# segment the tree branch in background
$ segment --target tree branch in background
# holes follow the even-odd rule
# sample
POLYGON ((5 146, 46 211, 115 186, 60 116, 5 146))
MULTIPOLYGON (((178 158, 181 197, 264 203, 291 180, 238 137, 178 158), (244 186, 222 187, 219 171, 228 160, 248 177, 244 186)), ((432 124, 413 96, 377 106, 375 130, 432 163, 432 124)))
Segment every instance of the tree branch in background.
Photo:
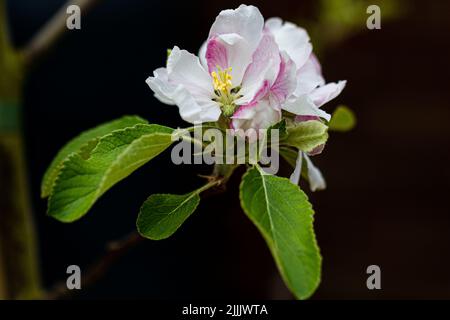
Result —
MULTIPOLYGON (((42 297, 37 247, 37 243, 29 193, 29 183, 26 170, 26 161, 23 149, 24 142, 21 130, 22 90, 22 81, 26 75, 26 68, 33 64, 50 49, 66 30, 67 4, 45 25, 22 51, 17 50, 11 45, 7 18, 6 1, 0 0, 0 195, 0 253, 0 299, 37 299, 42 297)), ((84 13, 100 0, 74 0, 68 3, 78 5, 84 13)))
MULTIPOLYGON (((84 289, 88 288, 104 275, 115 262, 119 259, 127 252, 145 239, 136 232, 133 232, 122 240, 112 242, 107 245, 106 253, 95 263, 88 270, 83 276, 82 274, 81 288, 84 289)), ((72 291, 68 289, 65 281, 62 281, 54 286, 52 290, 47 293, 45 298, 52 300, 69 298, 72 294, 76 293, 76 290, 72 291)))
POLYGON ((48 52, 57 41, 67 30, 66 23, 67 15, 66 10, 69 5, 76 5, 80 7, 82 15, 86 12, 101 0, 69 0, 42 28, 21 51, 23 57, 25 66, 29 66, 37 61, 48 52))
MULTIPOLYGON (((93 285, 98 280, 103 277, 112 265, 126 253, 131 249, 146 239, 140 235, 137 231, 131 233, 126 237, 121 240, 110 242, 107 246, 107 250, 105 254, 97 260, 97 262, 88 269, 82 276, 81 287, 85 289, 93 285)), ((210 176, 200 176, 210 181, 215 181, 219 182, 217 186, 208 190, 209 192, 205 192, 202 198, 207 198, 226 191, 226 184, 233 173, 238 166, 234 165, 216 165, 213 172, 210 176)), ((65 281, 63 281, 56 284, 45 296, 46 299, 53 300, 66 299, 77 293, 77 290, 69 290, 65 281)))

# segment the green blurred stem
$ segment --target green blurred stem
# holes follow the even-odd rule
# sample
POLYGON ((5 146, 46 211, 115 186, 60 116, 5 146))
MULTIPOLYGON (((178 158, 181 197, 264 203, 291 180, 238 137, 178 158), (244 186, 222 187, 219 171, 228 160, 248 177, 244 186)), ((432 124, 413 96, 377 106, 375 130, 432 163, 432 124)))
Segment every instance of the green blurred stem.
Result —
MULTIPOLYGON (((0 260, 1 264, 0 271, 0 294, 2 299, 20 299, 39 298, 40 284, 38 264, 37 244, 29 196, 23 147, 23 140, 20 132, 8 132, 0 131, 0 190, 1 194, 0 207, 0 260)), ((20 108, 20 104, 15 107, 20 108)))
POLYGON ((40 282, 38 266, 38 258, 33 219, 31 211, 23 147, 23 140, 20 128, 21 100, 21 91, 23 75, 23 70, 20 56, 14 51, 9 41, 6 17, 5 0, 0 0, 0 119, 0 233, 0 299, 21 299, 38 298, 40 294, 40 282))
POLYGON ((66 10, 69 5, 78 5, 83 15, 100 0, 76 0, 68 1, 45 25, 22 50, 18 51, 13 48, 9 40, 5 0, 0 0, 0 195, 0 299, 9 298, 37 298, 42 297, 39 277, 37 247, 29 197, 25 162, 23 148, 23 139, 21 131, 21 109, 22 81, 27 70, 43 57, 67 30, 66 25, 67 14, 66 10))

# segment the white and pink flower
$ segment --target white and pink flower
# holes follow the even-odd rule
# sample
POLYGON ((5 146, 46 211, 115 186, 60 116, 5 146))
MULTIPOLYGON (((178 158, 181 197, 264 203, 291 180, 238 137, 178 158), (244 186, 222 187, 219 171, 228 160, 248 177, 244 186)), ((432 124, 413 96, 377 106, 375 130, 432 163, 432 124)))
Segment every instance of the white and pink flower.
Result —
POLYGON ((319 107, 339 95, 345 85, 345 81, 326 84, 321 74, 321 68, 313 53, 309 37, 305 30, 289 22, 284 22, 278 18, 271 18, 265 22, 259 10, 253 6, 242 5, 234 10, 224 10, 218 16, 212 26, 207 40, 200 50, 198 57, 175 46, 169 55, 166 68, 158 68, 146 81, 157 98, 164 103, 178 106, 182 118, 190 123, 215 122, 222 115, 231 119, 230 126, 236 129, 265 129, 281 120, 281 109, 297 115, 316 116, 329 120, 331 116, 319 107))
MULTIPOLYGON (((292 23, 283 21, 278 18, 272 18, 265 21, 258 9, 253 6, 242 5, 234 10, 224 10, 217 17, 211 28, 207 39, 200 49, 198 56, 174 46, 169 55, 166 68, 158 68, 146 81, 158 99, 164 103, 178 106, 181 117, 186 121, 195 124, 218 121, 222 117, 228 118, 229 127, 235 130, 265 129, 282 120, 282 109, 300 118, 305 117, 322 118, 329 121, 331 116, 321 108, 324 104, 338 96, 345 86, 346 81, 326 84, 321 71, 321 66, 313 53, 309 37, 306 31, 292 23)), ((312 175, 320 180, 321 175, 316 172, 308 157, 300 151, 298 165, 305 159, 312 175)), ((316 190, 324 187, 324 182, 319 182, 314 185, 316 190)), ((293 178, 293 182, 299 179, 298 169, 293 178)))

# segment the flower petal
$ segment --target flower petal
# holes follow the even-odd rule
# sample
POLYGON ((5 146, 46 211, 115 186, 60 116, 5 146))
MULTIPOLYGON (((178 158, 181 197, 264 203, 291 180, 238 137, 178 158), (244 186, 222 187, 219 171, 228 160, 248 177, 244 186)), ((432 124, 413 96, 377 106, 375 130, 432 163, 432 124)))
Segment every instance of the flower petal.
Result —
POLYGON ((302 151, 299 151, 298 154, 296 161, 296 165, 294 170, 290 177, 290 180, 293 184, 298 185, 300 180, 301 173, 302 167, 303 154, 302 151))
POLYGON ((301 95, 303 96, 293 98, 287 101, 281 108, 296 115, 303 116, 317 116, 326 119, 328 122, 331 118, 331 115, 320 109, 315 105, 311 98, 307 95, 301 95))
POLYGON ((300 96, 304 94, 308 94, 312 92, 316 88, 325 84, 325 81, 321 73, 321 67, 315 55, 311 54, 307 62, 297 72, 297 86, 294 93, 296 96, 300 96))
POLYGON ((288 97, 292 94, 296 87, 296 71, 294 62, 289 57, 284 51, 281 56, 278 75, 270 91, 270 99, 272 107, 280 110, 282 103, 284 103, 288 97))
POLYGON ((194 96, 200 96, 204 98, 212 98, 213 89, 212 80, 210 76, 200 63, 198 57, 185 50, 180 50, 176 45, 172 50, 168 58, 167 65, 168 81, 175 85, 181 84, 194 96))
POLYGON ((257 7, 242 5, 234 10, 230 9, 221 11, 217 17, 210 30, 209 37, 210 38, 216 35, 229 34, 237 34, 246 40, 250 47, 254 50, 260 41, 264 24, 264 19, 257 7))
POLYGON ((242 88, 240 92, 243 96, 237 103, 240 104, 245 104, 257 99, 260 99, 264 97, 261 93, 263 89, 269 89, 275 81, 280 67, 280 55, 278 47, 273 36, 269 33, 265 33, 262 38, 256 50, 253 54, 251 63, 246 70, 244 76, 242 83, 242 88))
POLYGON ((223 34, 212 37, 208 42, 206 53, 206 59, 208 67, 208 72, 217 71, 217 67, 224 69, 231 67, 232 82, 235 87, 241 84, 245 71, 251 62, 254 50, 243 37, 237 34, 223 34))
POLYGON ((313 164, 308 155, 304 154, 303 154, 307 167, 307 171, 308 179, 311 191, 313 191, 324 190, 326 187, 326 183, 324 178, 320 170, 313 164))
POLYGON ((246 130, 251 129, 257 130, 262 129, 266 129, 272 125, 275 124, 281 120, 281 112, 271 107, 268 99, 263 99, 248 105, 241 106, 235 113, 232 117, 232 126, 235 130, 240 129, 246 130))
POLYGON ((226 68, 231 67, 232 82, 234 86, 240 86, 245 72, 252 59, 252 55, 260 41, 264 24, 264 20, 257 7, 242 5, 234 10, 223 10, 217 17, 210 30, 208 41, 214 41, 211 51, 211 62, 208 62, 209 72, 213 71, 217 64, 222 68, 226 68), (221 43, 222 47, 218 46, 217 41, 221 43), (224 60, 228 62, 225 66, 224 60), (223 58, 226 54, 226 59, 223 58))
POLYGON ((316 89, 312 92, 309 95, 309 96, 317 107, 320 107, 336 97, 341 93, 344 88, 346 84, 346 81, 340 81, 337 83, 330 83, 322 86, 316 89))
POLYGON ((326 182, 322 174, 318 168, 313 164, 308 155, 299 150, 296 162, 296 166, 293 172, 290 177, 290 181, 295 184, 299 184, 300 179, 302 172, 306 173, 307 178, 311 191, 325 190, 326 186, 326 182), (305 171, 303 168, 303 165, 306 165, 305 171))
POLYGON ((276 41, 281 51, 285 51, 295 63, 298 69, 302 67, 306 63, 312 51, 312 46, 310 42, 310 39, 306 31, 292 23, 288 22, 283 23, 283 21, 279 18, 270 18, 265 22, 265 27, 273 33, 276 41))
POLYGON ((156 98, 158 98, 162 102, 166 104, 173 105, 175 104, 172 99, 172 95, 176 88, 176 86, 169 83, 168 80, 167 68, 159 68, 153 71, 153 76, 147 77, 146 82, 153 91, 156 98))
POLYGON ((187 89, 180 85, 177 89, 173 94, 172 98, 173 100, 179 108, 180 116, 186 121, 195 124, 199 124, 205 122, 217 121, 220 118, 221 110, 217 103, 210 101, 199 101, 194 98, 187 89))
POLYGON ((199 59, 202 66, 206 71, 208 68, 206 59, 206 55, 207 43, 209 41, 205 41, 201 46, 198 53, 199 59))
POLYGON ((213 121, 217 121, 220 116, 221 111, 219 105, 215 102, 211 100, 212 92, 212 82, 210 77, 200 64, 198 58, 184 50, 174 47, 168 59, 168 63, 167 68, 161 68, 154 71, 154 76, 147 79, 146 82, 155 93, 155 96, 161 101, 168 104, 176 104, 179 109, 180 115, 184 120, 194 124, 199 123, 213 121))
POLYGON ((207 63, 208 69, 210 73, 215 70, 219 67, 225 69, 229 67, 229 65, 226 45, 216 36, 212 37, 207 43, 206 51, 205 55, 207 63))
MULTIPOLYGON (((175 104, 178 106, 181 118, 186 121, 195 124, 206 122, 215 121, 219 119, 221 112, 220 108, 217 103, 210 100, 195 99, 183 85, 177 85, 179 86, 172 87, 170 92, 168 91, 164 91, 165 94, 170 94, 170 96, 161 96, 161 94, 153 89, 155 92, 155 97, 166 104, 166 99, 168 99, 169 104, 175 104)), ((155 85, 155 81, 146 81, 152 89, 155 85)))

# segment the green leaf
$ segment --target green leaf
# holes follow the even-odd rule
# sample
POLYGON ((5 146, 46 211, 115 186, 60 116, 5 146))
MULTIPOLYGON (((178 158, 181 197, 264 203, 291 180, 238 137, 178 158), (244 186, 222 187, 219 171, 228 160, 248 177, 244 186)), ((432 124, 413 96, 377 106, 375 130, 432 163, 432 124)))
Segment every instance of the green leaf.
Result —
POLYGON ((200 201, 200 197, 196 191, 185 195, 161 194, 155 194, 150 196, 144 203, 140 211, 137 222, 137 227, 140 234, 145 237, 154 240, 158 240, 165 239, 171 236, 196 209, 200 201))
POLYGON ((329 129, 335 131, 345 132, 351 130, 355 127, 356 123, 356 118, 352 110, 347 107, 342 105, 343 106, 338 106, 336 110, 335 110, 329 123, 329 129))
POLYGON ((200 193, 217 184, 217 181, 213 181, 190 193, 184 195, 162 194, 156 194, 152 195, 146 200, 141 208, 136 224, 139 232, 142 236, 154 240, 161 240, 170 237, 186 220, 196 209, 200 201, 200 193))
POLYGON ((295 147, 305 152, 311 152, 315 148, 323 144, 327 141, 328 137, 327 131, 328 127, 320 121, 312 120, 297 123, 293 126, 288 128, 288 134, 287 138, 283 142, 284 144, 295 147))
POLYGON ((43 179, 41 186, 41 197, 46 198, 51 194, 54 183, 62 167, 63 162, 69 158, 72 154, 81 152, 88 153, 96 146, 100 138, 116 130, 122 129, 133 126, 137 124, 144 124, 148 121, 136 116, 125 116, 116 120, 106 123, 84 132, 69 142, 62 148, 54 159, 45 173, 43 179))
POLYGON ((133 127, 114 131, 110 134, 101 138, 87 157, 81 153, 74 153, 65 161, 49 198, 48 207, 48 214, 63 222, 71 222, 80 218, 91 208, 97 199, 115 184, 129 175, 134 171, 159 154, 172 144, 171 135, 173 129, 157 125, 139 124, 133 127))
POLYGON ((321 265, 321 258, 313 229, 313 209, 306 196, 299 187, 291 183, 288 179, 265 174, 260 168, 252 167, 244 176, 240 188, 240 194, 241 204, 246 214, 257 227, 262 234, 270 249, 282 276, 286 284, 297 298, 305 299, 312 295, 317 288, 320 281, 321 265))

